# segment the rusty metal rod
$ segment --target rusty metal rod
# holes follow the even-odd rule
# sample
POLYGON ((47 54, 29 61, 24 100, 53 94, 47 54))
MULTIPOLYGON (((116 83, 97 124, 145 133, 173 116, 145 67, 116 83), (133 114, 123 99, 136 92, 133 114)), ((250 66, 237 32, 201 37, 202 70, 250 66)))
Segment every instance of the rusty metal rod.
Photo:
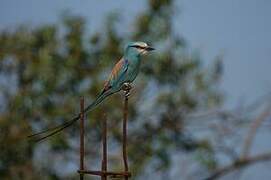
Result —
MULTIPOLYGON (((80 100, 80 170, 83 171, 84 169, 84 156, 85 152, 84 147, 84 97, 81 97, 80 100)), ((80 173, 80 180, 84 180, 84 174, 80 173)))
POLYGON ((124 177, 122 176, 131 177, 131 173, 129 172, 120 172, 104 171, 100 171, 84 170, 78 170, 78 173, 83 174, 89 174, 99 176, 104 176, 102 175, 108 176, 112 176, 114 177, 119 176, 124 177))
MULTIPOLYGON (((102 135, 102 146, 103 150, 102 165, 102 171, 105 172, 107 171, 107 119, 105 114, 104 113, 103 123, 102 130, 103 128, 102 135)), ((102 177, 101 175, 101 179, 103 180, 107 180, 107 175, 105 174, 104 173, 102 177)))
MULTIPOLYGON (((128 172, 129 170, 127 156, 127 125, 128 109, 128 100, 129 94, 129 90, 128 88, 125 92, 124 108, 123 115, 123 158, 124 168, 125 172, 128 172)), ((125 180, 128 180, 128 176, 125 176, 125 180)))
POLYGON ((118 178, 123 177, 127 180, 130 176, 131 178, 131 174, 129 171, 127 156, 127 133, 128 105, 128 101, 130 93, 131 85, 128 83, 126 83, 123 88, 125 95, 123 114, 123 142, 122 146, 123 154, 124 172, 117 172, 107 171, 107 119, 105 115, 104 118, 102 126, 102 160, 101 171, 97 171, 87 170, 84 169, 84 120, 84 98, 80 98, 80 106, 81 110, 80 115, 80 170, 77 171, 80 175, 80 180, 83 180, 85 174, 100 176, 102 180, 107 180, 107 176, 109 176, 112 178, 118 178))

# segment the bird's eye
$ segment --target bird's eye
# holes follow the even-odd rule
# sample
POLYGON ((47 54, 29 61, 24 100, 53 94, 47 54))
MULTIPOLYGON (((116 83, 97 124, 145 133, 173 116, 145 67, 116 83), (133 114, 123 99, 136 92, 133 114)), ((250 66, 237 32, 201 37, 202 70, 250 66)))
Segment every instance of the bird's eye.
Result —
POLYGON ((134 47, 138 49, 146 49, 143 47, 138 45, 134 45, 130 47, 134 47))

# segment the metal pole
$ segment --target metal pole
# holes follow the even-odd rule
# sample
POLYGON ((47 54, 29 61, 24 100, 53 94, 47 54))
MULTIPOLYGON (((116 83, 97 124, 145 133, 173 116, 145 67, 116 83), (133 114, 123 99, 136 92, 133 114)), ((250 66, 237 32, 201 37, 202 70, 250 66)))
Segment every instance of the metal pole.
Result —
POLYGON ((107 176, 109 176, 113 178, 117 178, 124 177, 125 180, 128 180, 129 177, 131 177, 131 173, 129 171, 127 156, 127 132, 128 110, 128 101, 130 93, 131 86, 129 83, 125 83, 123 87, 122 88, 125 93, 124 107, 123 112, 123 138, 122 151, 124 167, 124 171, 120 172, 117 172, 107 171, 107 119, 105 115, 104 116, 102 126, 102 158, 101 171, 85 170, 84 167, 84 156, 85 152, 84 147, 84 100, 83 96, 80 100, 80 153, 80 170, 78 170, 78 173, 80 173, 80 180, 84 180, 84 174, 89 174, 99 176, 101 177, 101 180, 107 180, 107 176))
MULTIPOLYGON (((129 83, 125 83, 122 89, 124 90, 125 94, 124 106, 123 115, 123 148, 123 159, 125 172, 126 174, 129 170, 127 156, 127 127, 128 111, 128 101, 130 93, 130 89, 132 88, 130 84, 129 83)), ((125 175, 125 180, 128 180, 128 176, 125 175)))
MULTIPOLYGON (((104 117, 102 129, 103 129, 102 134, 102 145, 103 151, 102 166, 102 172, 106 172, 107 170, 107 119, 105 114, 104 113, 104 117)), ((107 180, 107 176, 106 173, 102 173, 101 179, 103 180, 107 180)))
MULTIPOLYGON (((84 153, 85 155, 84 150, 84 97, 81 97, 80 100, 80 169, 81 171, 84 170, 84 153)), ((84 174, 82 173, 80 173, 80 180, 84 180, 84 174)))

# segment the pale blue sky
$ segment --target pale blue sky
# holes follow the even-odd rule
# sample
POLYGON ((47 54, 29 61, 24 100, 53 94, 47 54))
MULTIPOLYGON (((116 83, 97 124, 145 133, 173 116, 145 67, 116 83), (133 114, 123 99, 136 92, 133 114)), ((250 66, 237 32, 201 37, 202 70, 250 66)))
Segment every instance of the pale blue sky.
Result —
MULTIPOLYGON (((233 104, 244 98, 245 99, 253 100, 270 90, 271 86, 271 73, 270 69, 271 65, 271 1, 267 0, 222 0, 224 1, 210 0, 203 1, 195 0, 183 0, 177 2, 177 9, 181 11, 174 19, 176 26, 176 32, 184 36, 191 48, 199 49, 205 61, 209 62, 217 55, 224 54, 225 71, 222 86, 227 95, 228 103, 233 104)), ((133 25, 131 21, 137 13, 144 10, 146 1, 140 0, 132 2, 125 0, 112 1, 102 0, 98 1, 90 0, 81 0, 77 1, 71 0, 26 0, 22 1, 18 0, 1 0, 0 11, 0 28, 12 28, 22 23, 26 23, 30 25, 37 25, 52 22, 58 22, 60 14, 65 10, 69 10, 73 13, 85 16, 90 27, 101 28, 105 15, 109 12, 116 10, 120 11, 124 15, 123 19, 126 23, 123 29, 128 32, 133 29, 133 25)))
POLYGON ((225 71, 223 86, 225 88, 231 102, 235 102, 239 98, 245 98, 254 99, 267 92, 271 89, 271 29, 271 0, 265 0, 208 0, 204 1, 192 0, 185 0, 180 3, 182 6, 182 13, 179 20, 180 33, 184 35, 192 47, 196 47, 200 49, 206 60, 210 59, 220 52, 224 54, 225 71))

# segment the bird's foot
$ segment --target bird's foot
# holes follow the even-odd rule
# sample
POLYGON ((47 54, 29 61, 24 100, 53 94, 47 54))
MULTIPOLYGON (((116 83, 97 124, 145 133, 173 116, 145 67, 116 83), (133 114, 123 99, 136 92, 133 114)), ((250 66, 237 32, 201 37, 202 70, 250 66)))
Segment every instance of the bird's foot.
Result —
POLYGON ((125 92, 125 97, 128 98, 130 96, 130 92, 125 92))
POLYGON ((125 91, 130 91, 130 90, 132 87, 131 83, 127 82, 125 82, 122 86, 122 90, 125 91))
POLYGON ((123 92, 124 90, 125 96, 126 97, 128 98, 130 95, 130 91, 132 88, 132 87, 131 83, 127 82, 123 84, 122 88, 123 92))

